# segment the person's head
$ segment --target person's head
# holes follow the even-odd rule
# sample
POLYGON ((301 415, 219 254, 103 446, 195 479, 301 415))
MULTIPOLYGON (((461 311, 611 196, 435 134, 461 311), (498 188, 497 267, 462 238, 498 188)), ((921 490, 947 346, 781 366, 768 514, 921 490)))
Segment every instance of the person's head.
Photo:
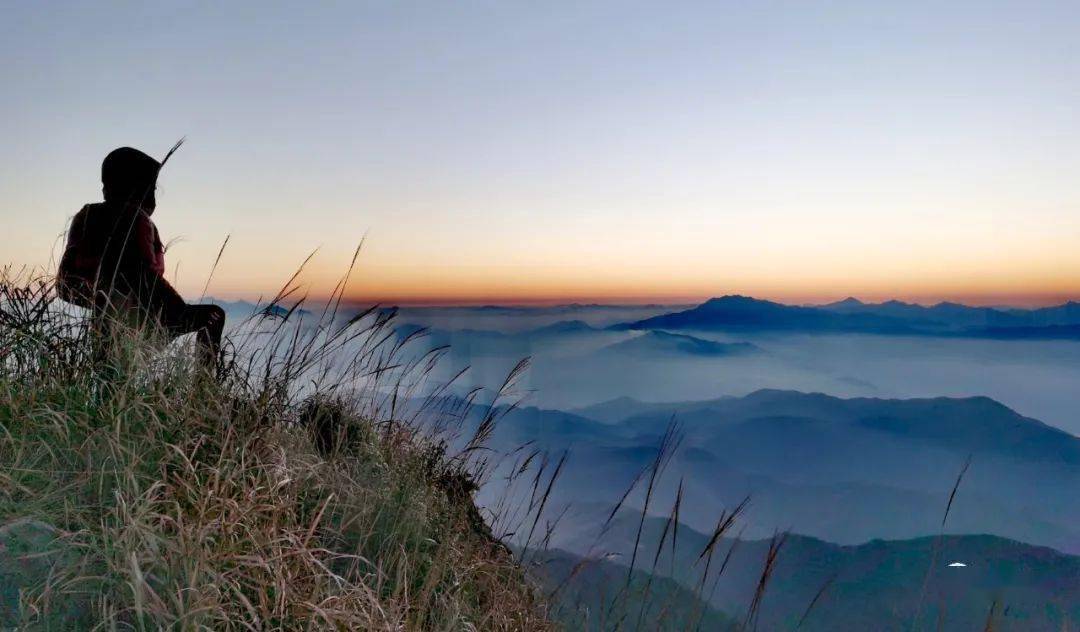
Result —
POLYGON ((157 160, 138 150, 128 147, 121 147, 110 152, 103 161, 101 176, 105 201, 109 203, 138 206, 147 212, 152 212, 156 206, 155 191, 157 178, 161 165, 157 160))

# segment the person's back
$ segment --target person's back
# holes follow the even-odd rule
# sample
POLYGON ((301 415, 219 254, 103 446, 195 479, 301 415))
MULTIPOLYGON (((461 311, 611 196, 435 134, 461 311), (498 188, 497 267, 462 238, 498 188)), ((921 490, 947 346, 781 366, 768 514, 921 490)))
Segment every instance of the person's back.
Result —
POLYGON ((69 230, 67 243, 60 266, 60 286, 65 299, 89 307, 89 300, 97 290, 108 295, 113 289, 129 293, 140 286, 139 278, 148 272, 157 277, 164 274, 164 250, 152 221, 141 211, 116 207, 107 203, 92 203, 84 206, 73 219, 69 230))
POLYGON ((102 179, 105 202, 85 205, 72 221, 58 275, 58 288, 62 299, 91 310, 98 325, 105 325, 119 313, 132 313, 163 328, 171 338, 195 331, 205 358, 211 362, 216 361, 226 316, 221 308, 213 305, 188 305, 164 278, 164 248, 151 216, 156 207, 155 188, 161 163, 144 153, 131 148, 120 148, 110 153, 102 164, 102 179))

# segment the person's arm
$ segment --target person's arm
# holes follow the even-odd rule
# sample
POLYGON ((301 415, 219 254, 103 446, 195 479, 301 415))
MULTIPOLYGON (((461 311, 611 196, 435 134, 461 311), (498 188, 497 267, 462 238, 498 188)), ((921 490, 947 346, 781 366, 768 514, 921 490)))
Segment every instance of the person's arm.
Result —
POLYGON ((134 244, 139 262, 157 276, 163 277, 165 272, 164 255, 162 244, 157 230, 151 219, 146 213, 140 212, 136 220, 135 229, 134 244))
POLYGON ((86 229, 86 218, 88 206, 84 206, 75 216, 72 221, 67 234, 65 246, 58 272, 61 278, 77 274, 82 271, 79 267, 80 261, 79 256, 86 229))
POLYGON ((58 268, 56 280, 56 288, 61 299, 82 307, 89 308, 94 305, 89 297, 88 287, 93 274, 93 269, 88 273, 87 258, 81 250, 85 247, 86 219, 88 212, 89 206, 84 206, 75 216, 69 229, 63 254, 58 268))

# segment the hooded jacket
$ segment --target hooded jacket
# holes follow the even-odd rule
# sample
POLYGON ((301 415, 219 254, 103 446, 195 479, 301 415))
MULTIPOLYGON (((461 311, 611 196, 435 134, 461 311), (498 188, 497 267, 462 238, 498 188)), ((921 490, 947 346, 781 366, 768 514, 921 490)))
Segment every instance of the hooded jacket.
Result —
POLYGON ((101 291, 108 294, 114 291, 131 294, 150 283, 161 281, 165 270, 164 249, 158 232, 148 213, 140 208, 106 203, 87 204, 75 215, 68 232, 66 245, 59 268, 58 283, 62 299, 84 306, 91 306, 93 296, 101 291))

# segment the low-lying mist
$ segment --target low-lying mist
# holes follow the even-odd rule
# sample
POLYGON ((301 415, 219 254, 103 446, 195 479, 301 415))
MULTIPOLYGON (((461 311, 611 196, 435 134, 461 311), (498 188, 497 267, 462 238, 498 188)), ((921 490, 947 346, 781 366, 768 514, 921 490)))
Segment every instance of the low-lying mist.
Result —
POLYGON ((680 332, 704 340, 728 343, 748 342, 758 347, 758 353, 698 355, 661 347, 629 354, 603 352, 607 346, 646 334, 634 331, 616 332, 601 329, 614 320, 611 308, 581 309, 572 314, 485 313, 475 322, 459 311, 453 318, 434 312, 426 317, 417 309, 402 314, 403 320, 432 326, 432 343, 450 344, 450 357, 441 369, 449 375, 465 366, 471 367, 467 380, 477 386, 496 384, 521 357, 531 356, 533 364, 523 383, 533 390, 532 405, 566 410, 626 395, 649 402, 709 399, 727 395, 739 396, 764 388, 820 392, 843 397, 875 397, 888 398, 988 396, 1026 415, 1080 435, 1076 385, 1080 380, 1080 341, 994 340, 923 336, 767 334, 724 335, 713 332, 680 332), (533 336, 527 331, 556 322, 561 315, 597 325, 595 330, 533 336))

